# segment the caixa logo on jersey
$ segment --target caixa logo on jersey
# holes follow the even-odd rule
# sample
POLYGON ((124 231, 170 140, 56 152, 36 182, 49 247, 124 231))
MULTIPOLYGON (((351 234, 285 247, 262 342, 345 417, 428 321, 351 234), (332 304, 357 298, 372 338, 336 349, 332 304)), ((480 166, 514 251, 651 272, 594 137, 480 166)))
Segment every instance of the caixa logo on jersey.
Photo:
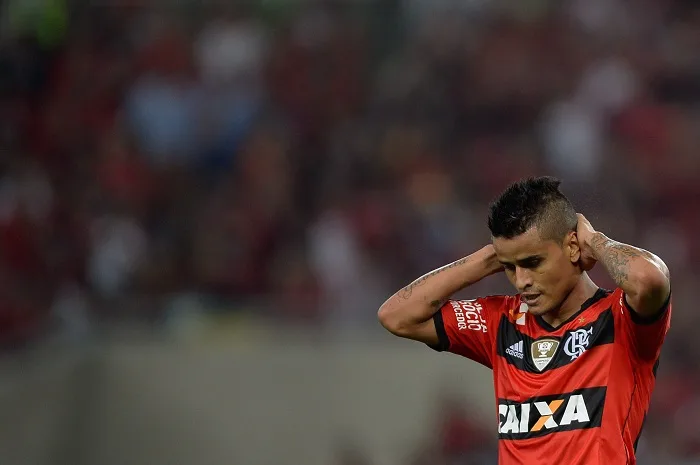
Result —
POLYGON ((536 397, 523 402, 516 402, 500 398, 498 402, 499 423, 498 430, 500 439, 515 440, 542 436, 558 432, 598 427, 601 425, 606 393, 606 386, 580 389, 566 394, 536 397))

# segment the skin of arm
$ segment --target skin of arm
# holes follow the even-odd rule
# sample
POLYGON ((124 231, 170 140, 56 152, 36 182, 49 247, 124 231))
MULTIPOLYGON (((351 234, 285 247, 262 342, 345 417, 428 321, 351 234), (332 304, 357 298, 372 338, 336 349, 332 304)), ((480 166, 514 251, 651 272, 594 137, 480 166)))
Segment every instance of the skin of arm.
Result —
POLYGON ((378 312, 378 318, 382 325, 392 333, 398 336, 416 340, 429 344, 438 344, 438 338, 436 330, 432 320, 434 314, 451 295, 466 287, 473 284, 490 275, 502 271, 502 266, 498 261, 494 248, 490 244, 465 257, 430 272, 420 277, 391 296, 380 308, 378 312))
POLYGON ((577 234, 582 256, 582 261, 590 263, 600 262, 605 268, 617 285, 624 291, 627 302, 632 309, 642 317, 651 318, 659 312, 670 295, 670 273, 664 262, 657 256, 646 250, 616 241, 595 230, 590 223, 583 215, 579 214, 577 234))

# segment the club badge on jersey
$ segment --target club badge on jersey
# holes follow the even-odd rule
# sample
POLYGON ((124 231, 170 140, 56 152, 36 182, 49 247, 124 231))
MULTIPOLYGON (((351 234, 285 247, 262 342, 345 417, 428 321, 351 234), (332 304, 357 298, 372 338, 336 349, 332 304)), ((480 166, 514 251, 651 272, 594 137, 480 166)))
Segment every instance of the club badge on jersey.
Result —
POLYGON ((550 362, 554 357, 559 346, 559 341, 555 339, 541 339, 534 341, 531 345, 531 352, 532 360, 536 368, 541 372, 550 362))
POLYGON ((579 357, 587 350, 589 343, 589 339, 593 332, 593 328, 586 329, 579 329, 570 333, 569 336, 564 345, 564 350, 567 355, 570 356, 572 361, 579 357))

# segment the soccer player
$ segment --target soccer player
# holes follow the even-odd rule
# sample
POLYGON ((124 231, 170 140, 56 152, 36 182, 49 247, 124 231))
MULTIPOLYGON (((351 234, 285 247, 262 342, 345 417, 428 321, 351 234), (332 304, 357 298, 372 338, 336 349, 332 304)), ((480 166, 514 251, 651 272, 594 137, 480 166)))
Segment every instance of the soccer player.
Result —
POLYGON ((670 325, 671 307, 669 271, 660 258, 645 250, 615 241, 593 227, 583 215, 577 213, 559 189, 560 181, 546 176, 519 181, 509 187, 492 203, 488 220, 492 243, 465 257, 422 276, 389 298, 377 312, 382 325, 395 335, 425 343, 435 350, 456 353, 493 369, 498 418, 499 460, 500 465, 601 465, 636 464, 635 451, 649 405, 662 344, 670 325), (503 271, 519 293, 512 296, 492 296, 466 300, 448 300, 452 294, 484 278, 503 271), (612 291, 599 288, 586 273, 599 261, 618 286, 612 291))

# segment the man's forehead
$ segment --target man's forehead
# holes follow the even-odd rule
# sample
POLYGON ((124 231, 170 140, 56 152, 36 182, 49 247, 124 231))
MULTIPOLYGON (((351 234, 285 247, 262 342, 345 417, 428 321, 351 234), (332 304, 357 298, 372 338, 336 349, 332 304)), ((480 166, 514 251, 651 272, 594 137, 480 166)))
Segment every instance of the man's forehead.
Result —
POLYGON ((522 234, 509 239, 503 238, 493 238, 493 245, 498 255, 502 257, 507 257, 514 260, 521 260, 529 257, 546 253, 553 243, 551 240, 542 239, 536 227, 532 227, 522 234))

